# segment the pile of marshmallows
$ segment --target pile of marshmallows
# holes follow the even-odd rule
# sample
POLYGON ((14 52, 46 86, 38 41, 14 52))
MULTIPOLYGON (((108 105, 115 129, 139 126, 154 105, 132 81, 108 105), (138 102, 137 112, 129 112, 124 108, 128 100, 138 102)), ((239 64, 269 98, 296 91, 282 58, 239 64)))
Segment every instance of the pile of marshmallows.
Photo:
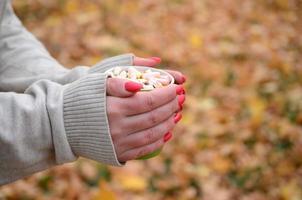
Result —
POLYGON ((124 69, 120 67, 116 67, 114 68, 109 72, 109 76, 115 78, 120 78, 129 79, 136 82, 140 83, 144 86, 142 90, 152 90, 156 88, 160 88, 169 85, 171 82, 171 78, 167 75, 161 73, 157 71, 152 71, 152 69, 148 69, 141 71, 139 71, 135 68, 131 66, 125 69, 124 69))

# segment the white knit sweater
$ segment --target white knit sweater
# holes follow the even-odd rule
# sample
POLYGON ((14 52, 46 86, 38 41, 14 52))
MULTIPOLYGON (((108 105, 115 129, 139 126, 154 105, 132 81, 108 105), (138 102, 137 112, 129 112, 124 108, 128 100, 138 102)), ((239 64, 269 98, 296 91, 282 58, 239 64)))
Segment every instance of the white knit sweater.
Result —
POLYGON ((109 68, 118 65, 133 65, 133 54, 127 54, 104 60, 91 68, 85 67, 76 67, 71 70, 62 67, 56 60, 52 58, 42 44, 24 28, 14 13, 9 0, 0 0, 0 185, 5 184, 58 164, 74 161, 77 157, 81 156, 112 165, 121 166, 117 159, 110 135, 106 111, 106 75, 102 73, 109 68))

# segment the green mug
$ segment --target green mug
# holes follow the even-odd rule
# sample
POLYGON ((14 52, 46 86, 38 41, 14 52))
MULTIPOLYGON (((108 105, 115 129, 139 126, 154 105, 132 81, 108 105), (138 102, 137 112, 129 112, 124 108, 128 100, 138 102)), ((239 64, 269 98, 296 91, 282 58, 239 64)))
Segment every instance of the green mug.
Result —
POLYGON ((161 147, 160 149, 158 149, 146 155, 140 157, 135 160, 146 160, 154 157, 160 154, 160 153, 162 149, 161 147))

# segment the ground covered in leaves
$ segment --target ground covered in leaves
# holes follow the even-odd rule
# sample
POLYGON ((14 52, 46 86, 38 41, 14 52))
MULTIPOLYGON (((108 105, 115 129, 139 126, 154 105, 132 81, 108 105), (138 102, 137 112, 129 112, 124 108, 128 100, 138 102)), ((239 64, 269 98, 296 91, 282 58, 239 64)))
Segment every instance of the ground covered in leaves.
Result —
POLYGON ((103 200, 124 199, 128 200, 149 199, 171 199, 187 200, 192 199, 217 200, 302 200, 302 21, 302 4, 300 0, 223 0, 219 1, 205 0, 158 0, 109 1, 93 0, 25 0, 14 2, 17 13, 25 24, 47 47, 53 56, 67 67, 78 65, 91 65, 104 58, 122 53, 132 52, 140 56, 162 56, 163 64, 159 67, 178 69, 187 75, 187 99, 182 122, 173 132, 174 138, 165 148, 159 157, 146 161, 131 161, 123 168, 108 167, 91 161, 81 159, 75 163, 57 167, 0 188, 0 199, 86 199, 103 200))

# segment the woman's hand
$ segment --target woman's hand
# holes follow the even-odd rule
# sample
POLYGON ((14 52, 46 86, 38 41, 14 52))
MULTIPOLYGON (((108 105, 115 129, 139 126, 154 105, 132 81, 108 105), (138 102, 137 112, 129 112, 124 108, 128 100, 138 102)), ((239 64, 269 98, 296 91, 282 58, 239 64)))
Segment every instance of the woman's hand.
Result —
POLYGON ((185 100, 184 91, 181 85, 177 85, 173 84, 166 87, 147 92, 137 92, 142 88, 141 84, 123 79, 113 78, 109 78, 107 81, 107 112, 111 135, 119 162, 125 162, 146 155, 162 147, 166 141, 170 139, 172 135, 170 132, 174 127, 181 117, 180 111, 185 100))

